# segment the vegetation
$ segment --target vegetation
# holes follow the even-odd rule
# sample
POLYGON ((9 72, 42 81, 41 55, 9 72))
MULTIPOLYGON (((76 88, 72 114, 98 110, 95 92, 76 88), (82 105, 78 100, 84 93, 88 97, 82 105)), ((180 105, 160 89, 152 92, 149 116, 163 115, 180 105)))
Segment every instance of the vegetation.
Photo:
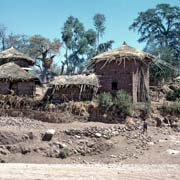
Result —
POLYGON ((161 59, 162 62, 165 67, 165 68, 161 68, 158 66, 151 66, 150 72, 151 74, 151 79, 160 81, 163 79, 167 80, 167 79, 171 78, 174 74, 173 70, 170 67, 171 66, 179 66, 179 59, 180 45, 179 47, 178 43, 180 40, 180 8, 176 6, 171 6, 168 4, 158 4, 155 8, 149 9, 148 10, 144 12, 140 12, 138 16, 134 21, 130 27, 129 29, 132 30, 136 31, 140 34, 140 38, 137 40, 140 42, 146 42, 146 46, 145 50, 152 53, 161 59), (168 66, 170 68, 166 68, 169 63, 170 66, 168 66))
POLYGON ((29 52, 30 56, 34 58, 36 61, 35 66, 37 67, 39 71, 39 75, 43 76, 42 77, 42 81, 45 82, 47 81, 48 71, 50 69, 53 62, 53 59, 55 56, 59 51, 62 44, 61 44, 60 40, 56 39, 52 41, 40 35, 35 35, 29 38, 29 52))
POLYGON ((166 96, 166 99, 169 101, 175 101, 179 99, 180 97, 180 88, 177 88, 172 91, 169 91, 166 96))
POLYGON ((93 19, 94 23, 95 29, 90 29, 86 30, 84 25, 83 23, 79 21, 79 19, 72 16, 68 17, 68 18, 64 24, 64 26, 61 33, 62 35, 62 42, 64 43, 65 47, 65 53, 64 58, 66 58, 62 61, 61 74, 68 74, 81 73, 85 68, 85 66, 88 60, 92 57, 96 55, 101 52, 104 52, 112 48, 112 43, 115 42, 111 40, 103 43, 100 43, 100 37, 102 37, 105 32, 105 23, 106 17, 102 14, 96 14, 93 19))
POLYGON ((104 92, 100 94, 99 93, 97 100, 98 98, 98 103, 100 108, 107 110, 113 105, 113 98, 111 94, 109 93, 104 92))
POLYGON ((132 107, 132 101, 131 96, 128 95, 127 92, 126 92, 123 90, 119 90, 116 94, 116 96, 114 100, 114 104, 117 110, 124 115, 129 115, 131 113, 132 107))
POLYGON ((69 155, 70 157, 70 150, 68 148, 64 148, 60 151, 59 156, 62 160, 63 159, 68 157, 69 155))
POLYGON ((129 96, 124 90, 120 90, 118 91, 117 92, 115 97, 114 97, 109 93, 101 93, 98 97, 98 103, 100 108, 102 108, 102 110, 106 110, 106 111, 113 107, 114 107, 113 110, 115 109, 115 112, 122 116, 130 115, 132 108, 132 101, 131 96, 129 96))
POLYGON ((180 113, 180 101, 174 101, 176 102, 167 103, 169 102, 164 103, 161 107, 160 109, 161 109, 163 113, 168 114, 174 115, 177 114, 179 115, 180 113))

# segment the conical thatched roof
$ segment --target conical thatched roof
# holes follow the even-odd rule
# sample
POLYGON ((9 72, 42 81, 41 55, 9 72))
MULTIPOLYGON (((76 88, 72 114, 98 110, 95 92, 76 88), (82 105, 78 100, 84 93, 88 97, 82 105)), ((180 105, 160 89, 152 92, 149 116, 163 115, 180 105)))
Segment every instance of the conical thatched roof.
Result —
POLYGON ((129 46, 124 42, 122 46, 119 48, 111 50, 112 51, 105 52, 96 56, 92 58, 91 64, 97 63, 101 61, 107 61, 109 62, 113 60, 117 61, 118 63, 122 61, 123 60, 130 60, 145 61, 147 60, 152 61, 156 59, 156 57, 150 54, 140 50, 138 50, 134 48, 129 46))
POLYGON ((76 86, 80 85, 84 85, 89 86, 99 87, 99 81, 96 75, 95 74, 91 74, 89 75, 64 75, 56 77, 55 78, 51 83, 50 81, 50 86, 63 86, 78 85, 76 86))
POLYGON ((38 82, 38 78, 35 77, 30 74, 24 70, 19 66, 16 64, 12 62, 8 63, 7 63, 0 66, 0 80, 13 81, 27 81, 34 80, 38 82))
POLYGON ((5 50, 1 52, 0 53, 0 61, 3 60, 7 60, 7 62, 10 62, 11 60, 22 59, 27 61, 31 64, 33 65, 35 61, 30 57, 22 53, 15 49, 16 48, 11 47, 11 48, 5 50))

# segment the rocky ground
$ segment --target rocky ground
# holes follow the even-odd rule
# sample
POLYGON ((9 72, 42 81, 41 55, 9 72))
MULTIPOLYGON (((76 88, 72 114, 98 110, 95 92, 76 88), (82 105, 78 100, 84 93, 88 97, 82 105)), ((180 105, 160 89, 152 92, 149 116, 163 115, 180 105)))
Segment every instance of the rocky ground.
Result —
POLYGON ((152 127, 148 127, 148 134, 142 134, 142 126, 141 122, 131 126, 114 124, 107 124, 95 122, 75 122, 67 124, 60 124, 46 123, 30 119, 24 118, 0 117, 0 162, 17 163, 57 163, 66 164, 64 163, 89 164, 104 163, 108 164, 113 163, 117 163, 130 164, 134 163, 143 164, 180 164, 180 144, 179 133, 174 131, 170 127, 166 126, 161 128, 152 127))

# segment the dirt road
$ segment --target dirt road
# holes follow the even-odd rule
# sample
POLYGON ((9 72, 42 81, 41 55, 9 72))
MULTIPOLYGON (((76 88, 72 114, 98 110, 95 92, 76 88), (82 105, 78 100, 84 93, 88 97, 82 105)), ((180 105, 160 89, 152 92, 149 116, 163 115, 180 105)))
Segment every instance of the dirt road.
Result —
POLYGON ((0 164, 0 180, 111 180, 168 180, 180 180, 180 165, 142 165, 144 164, 136 165, 107 165, 75 165, 71 164, 63 165, 50 165, 28 164, 0 164))

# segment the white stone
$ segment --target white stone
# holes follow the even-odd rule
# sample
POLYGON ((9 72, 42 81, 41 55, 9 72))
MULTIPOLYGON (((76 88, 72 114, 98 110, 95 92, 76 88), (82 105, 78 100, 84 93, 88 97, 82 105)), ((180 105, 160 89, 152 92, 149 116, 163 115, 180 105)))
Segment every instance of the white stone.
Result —
POLYGON ((177 150, 169 149, 168 148, 167 153, 171 155, 175 155, 179 154, 179 151, 177 150))
POLYGON ((96 133, 95 135, 96 137, 100 137, 103 136, 99 133, 96 133))

